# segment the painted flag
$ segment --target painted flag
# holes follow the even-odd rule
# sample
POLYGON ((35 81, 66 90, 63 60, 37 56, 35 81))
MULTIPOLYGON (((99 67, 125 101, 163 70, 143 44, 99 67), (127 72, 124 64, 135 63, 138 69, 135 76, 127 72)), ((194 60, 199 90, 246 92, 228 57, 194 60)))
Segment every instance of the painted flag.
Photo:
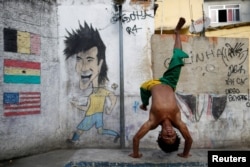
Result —
POLYGON ((41 40, 39 35, 35 34, 32 34, 31 32, 30 37, 30 52, 31 54, 40 55, 40 50, 41 42, 40 42, 41 40))
POLYGON ((5 59, 4 62, 4 81, 5 83, 22 84, 40 84, 40 63, 38 62, 34 62, 17 60, 5 59))
POLYGON ((30 43, 31 45, 30 37, 30 33, 27 32, 17 31, 17 52, 19 53, 30 54, 30 43))
POLYGON ((20 31, 18 31, 14 29, 4 28, 3 32, 4 36, 4 51, 10 52, 14 52, 26 54, 31 54, 40 55, 40 51, 41 41, 40 35, 28 32, 20 31))
POLYGON ((8 29, 4 28, 4 51, 15 52, 17 52, 17 31, 12 29, 8 29))
POLYGON ((3 97, 3 101, 4 115, 7 116, 15 116, 24 115, 39 114, 41 110, 41 93, 39 92, 4 92, 3 97))

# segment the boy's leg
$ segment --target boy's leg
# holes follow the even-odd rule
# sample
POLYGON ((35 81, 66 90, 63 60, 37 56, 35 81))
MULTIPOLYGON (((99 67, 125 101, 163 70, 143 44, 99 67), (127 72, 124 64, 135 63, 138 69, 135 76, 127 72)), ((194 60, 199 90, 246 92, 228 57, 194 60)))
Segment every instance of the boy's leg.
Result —
POLYGON ((186 21, 184 20, 186 19, 181 17, 178 22, 175 29, 175 41, 174 48, 177 48, 182 49, 182 46, 180 36, 180 31, 183 26, 184 25, 186 21))
POLYGON ((188 55, 182 51, 182 47, 180 35, 180 31, 183 26, 185 23, 185 19, 181 17, 178 22, 175 29, 175 35, 174 52, 172 58, 171 58, 169 66, 167 70, 160 79, 161 82, 169 85, 174 89, 175 89, 178 82, 181 70, 181 68, 184 64, 183 60, 181 59, 189 57, 188 56, 188 55))
POLYGON ((177 31, 181 30, 181 29, 185 23, 186 22, 185 18, 181 17, 180 17, 175 29, 175 31, 177 31))

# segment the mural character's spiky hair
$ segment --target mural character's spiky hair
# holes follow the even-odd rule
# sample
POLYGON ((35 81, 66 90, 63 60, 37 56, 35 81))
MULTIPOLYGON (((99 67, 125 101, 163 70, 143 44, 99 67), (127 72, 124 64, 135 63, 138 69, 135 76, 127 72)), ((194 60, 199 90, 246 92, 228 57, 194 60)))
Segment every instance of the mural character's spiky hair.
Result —
POLYGON ((90 28, 86 22, 84 22, 84 28, 79 22, 79 29, 73 30, 70 32, 67 30, 66 30, 68 35, 64 41, 65 45, 64 54, 66 57, 66 59, 75 54, 84 51, 86 51, 91 48, 95 46, 98 48, 98 51, 105 51, 106 48, 100 36, 98 31, 93 29, 92 25, 90 25, 90 28))

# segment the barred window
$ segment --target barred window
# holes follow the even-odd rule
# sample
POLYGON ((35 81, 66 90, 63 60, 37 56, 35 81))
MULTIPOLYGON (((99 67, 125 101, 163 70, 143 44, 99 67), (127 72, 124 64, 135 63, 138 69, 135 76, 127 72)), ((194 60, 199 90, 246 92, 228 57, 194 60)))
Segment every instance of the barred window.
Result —
POLYGON ((238 4, 231 4, 229 5, 215 5, 209 6, 209 16, 211 20, 211 23, 220 23, 233 22, 240 21, 240 5, 238 4))

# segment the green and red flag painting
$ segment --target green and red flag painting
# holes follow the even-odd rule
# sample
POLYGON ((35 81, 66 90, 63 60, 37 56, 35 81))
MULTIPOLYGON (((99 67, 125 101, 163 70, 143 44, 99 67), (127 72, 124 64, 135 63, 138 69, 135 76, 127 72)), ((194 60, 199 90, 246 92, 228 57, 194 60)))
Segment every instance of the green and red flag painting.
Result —
POLYGON ((40 76, 41 70, 40 63, 38 62, 25 61, 19 60, 5 59, 4 62, 4 83, 21 84, 40 84, 40 76))

